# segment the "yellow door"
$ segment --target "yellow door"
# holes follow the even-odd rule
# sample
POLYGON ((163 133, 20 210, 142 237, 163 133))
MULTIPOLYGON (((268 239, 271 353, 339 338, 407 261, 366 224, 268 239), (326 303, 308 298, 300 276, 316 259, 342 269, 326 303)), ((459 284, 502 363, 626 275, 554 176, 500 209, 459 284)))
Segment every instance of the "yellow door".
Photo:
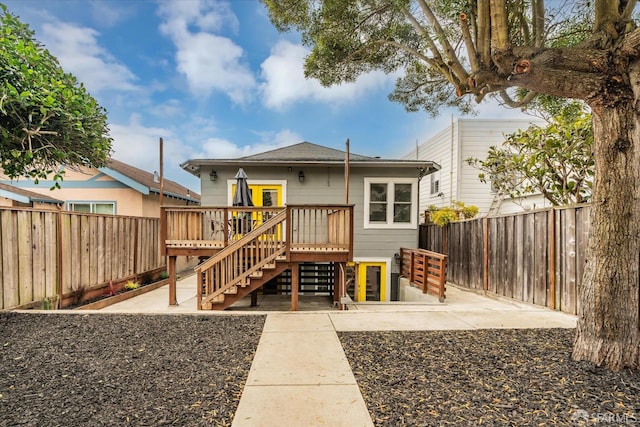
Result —
MULTIPOLYGON (((258 207, 281 207, 282 205, 283 196, 282 185, 278 184, 269 185, 259 184, 249 184, 249 190, 253 204, 258 207)), ((270 213, 259 213, 255 212, 252 217, 253 226, 259 226, 270 218, 270 213)), ((232 194, 235 194, 236 189, 236 185, 232 184, 232 194)), ((241 238, 241 233, 236 236, 241 238)))
POLYGON ((360 262, 358 268, 357 281, 358 279, 358 301, 385 301, 386 289, 386 262, 360 262))

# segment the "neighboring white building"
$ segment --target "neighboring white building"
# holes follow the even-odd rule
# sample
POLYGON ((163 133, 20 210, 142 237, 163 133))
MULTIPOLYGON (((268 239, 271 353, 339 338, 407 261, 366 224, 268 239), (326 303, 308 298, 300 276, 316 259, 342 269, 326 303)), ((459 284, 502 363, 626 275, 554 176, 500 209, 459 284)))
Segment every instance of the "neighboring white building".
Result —
POLYGON ((478 177, 480 171, 466 162, 468 158, 485 159, 490 146, 503 144, 506 135, 513 133, 520 129, 525 129, 533 124, 544 125, 544 121, 532 117, 531 119, 458 119, 420 145, 413 151, 402 157, 406 159, 431 160, 442 166, 440 170, 425 176, 420 180, 419 209, 422 214, 431 204, 440 207, 451 205, 455 201, 477 206, 481 215, 513 212, 544 207, 546 201, 540 196, 532 196, 516 203, 507 197, 503 198, 493 191, 490 182, 482 183, 478 177))

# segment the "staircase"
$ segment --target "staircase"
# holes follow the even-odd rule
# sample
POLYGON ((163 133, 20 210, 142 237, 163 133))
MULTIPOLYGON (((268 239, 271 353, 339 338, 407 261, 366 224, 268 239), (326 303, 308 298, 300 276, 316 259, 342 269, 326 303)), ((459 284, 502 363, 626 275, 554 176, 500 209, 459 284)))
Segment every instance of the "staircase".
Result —
POLYGON ((199 309, 206 309, 223 310, 292 266, 285 257, 287 249, 284 237, 284 225, 287 212, 283 210, 262 224, 229 245, 200 265, 196 269, 198 287, 197 300, 199 309))

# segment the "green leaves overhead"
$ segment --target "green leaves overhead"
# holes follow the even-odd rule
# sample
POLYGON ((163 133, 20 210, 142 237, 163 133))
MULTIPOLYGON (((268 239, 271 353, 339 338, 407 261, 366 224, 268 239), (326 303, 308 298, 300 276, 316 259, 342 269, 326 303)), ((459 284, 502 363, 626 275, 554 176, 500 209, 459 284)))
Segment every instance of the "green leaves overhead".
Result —
POLYGON ((45 179, 52 173, 54 181, 62 178, 57 171, 60 164, 103 166, 111 151, 111 140, 108 136, 106 112, 72 75, 64 72, 55 58, 35 40, 33 32, 16 17, 10 14, 5 6, 0 3, 0 132, 0 166, 8 177, 28 176, 37 179, 45 179))

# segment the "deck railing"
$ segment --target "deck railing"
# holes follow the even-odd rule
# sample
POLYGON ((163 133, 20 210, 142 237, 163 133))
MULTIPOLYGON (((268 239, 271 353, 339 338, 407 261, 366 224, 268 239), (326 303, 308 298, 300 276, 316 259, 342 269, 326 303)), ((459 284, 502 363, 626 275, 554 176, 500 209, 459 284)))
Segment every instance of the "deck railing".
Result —
POLYGON ((211 257, 196 269, 199 281, 198 294, 199 306, 222 301, 225 293, 233 292, 233 286, 247 286, 251 278, 267 265, 277 262, 328 261, 346 262, 353 260, 353 205, 290 205, 278 208, 250 207, 162 207, 163 254, 171 256, 191 255, 211 257))
POLYGON ((285 208, 259 207, 167 207, 162 208, 162 218, 164 222, 163 233, 163 254, 167 254, 167 248, 212 249, 220 249, 226 247, 231 241, 238 240, 244 235, 260 225, 276 214, 285 210, 285 208))
POLYGON ((439 253, 420 249, 414 249, 400 248, 401 266, 401 270, 400 275, 406 278, 421 289, 423 293, 427 293, 437 296, 442 303, 445 299, 446 269, 446 262, 447 256, 439 253))

